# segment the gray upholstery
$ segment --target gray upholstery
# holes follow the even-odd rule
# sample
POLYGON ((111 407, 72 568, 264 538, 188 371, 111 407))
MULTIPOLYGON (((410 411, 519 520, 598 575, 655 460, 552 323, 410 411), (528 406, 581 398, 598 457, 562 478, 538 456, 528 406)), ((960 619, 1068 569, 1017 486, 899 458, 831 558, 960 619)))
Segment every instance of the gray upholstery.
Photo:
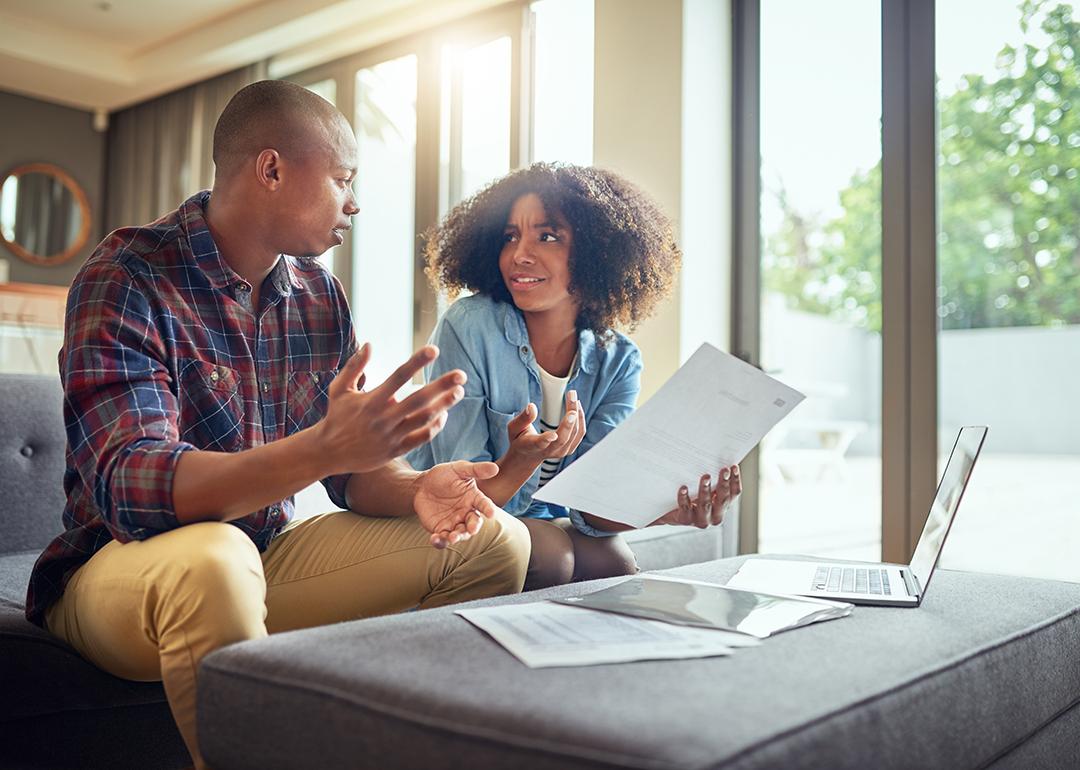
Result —
POLYGON ((24 607, 30 571, 41 550, 62 530, 64 453, 66 444, 61 407, 61 389, 58 377, 2 374, 0 378, 0 535, 0 727, 0 768, 178 768, 190 765, 190 759, 169 712, 160 683, 134 683, 108 675, 80 658, 68 645, 25 620, 24 607))
POLYGON ((0 507, 0 554, 43 548, 62 530, 61 518, 65 501, 62 480, 65 464, 66 440, 61 409, 62 393, 58 377, 0 374, 0 481, 3 503, 0 507))
MULTIPOLYGON (((0 549, 0 723, 0 768, 63 768, 67 767, 140 768, 170 768, 187 766, 191 762, 173 722, 160 684, 129 682, 109 675, 84 661, 68 645, 25 620, 24 605, 30 571, 41 550, 62 530, 64 453, 66 444, 61 405, 62 392, 57 376, 0 374, 0 549)), ((714 533, 687 529, 678 533, 666 532, 642 533, 633 546, 644 569, 715 557, 720 542, 714 533)))
MULTIPOLYGON (((199 731, 205 756, 217 770, 318 767, 323 768, 517 767, 526 768, 916 768, 1021 767, 1026 756, 1042 767, 1078 767, 1075 708, 1080 696, 1080 584, 941 571, 920 609, 857 608, 852 616, 780 635, 733 657, 530 671, 448 608, 283 634, 226 648, 204 659, 200 675, 199 731)), ((675 575, 726 581, 741 560, 735 559, 676 569, 675 575)), ((583 593, 608 582, 600 580, 497 601, 524 601, 583 593)))

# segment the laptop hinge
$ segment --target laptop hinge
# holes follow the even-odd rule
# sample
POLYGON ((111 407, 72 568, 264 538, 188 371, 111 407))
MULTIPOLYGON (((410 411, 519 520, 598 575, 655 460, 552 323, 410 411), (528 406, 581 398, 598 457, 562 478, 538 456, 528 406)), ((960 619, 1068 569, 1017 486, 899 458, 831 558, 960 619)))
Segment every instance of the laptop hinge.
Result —
POLYGON ((916 598, 920 598, 920 588, 917 579, 911 574, 911 570, 908 568, 901 568, 900 572, 905 582, 909 596, 916 598))

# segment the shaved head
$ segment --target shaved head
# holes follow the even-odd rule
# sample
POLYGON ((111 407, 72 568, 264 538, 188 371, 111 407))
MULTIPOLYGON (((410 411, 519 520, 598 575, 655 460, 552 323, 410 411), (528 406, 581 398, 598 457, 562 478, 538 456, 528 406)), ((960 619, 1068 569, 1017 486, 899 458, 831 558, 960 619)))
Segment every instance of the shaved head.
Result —
POLYGON ((264 80, 249 85, 237 92, 228 103, 217 122, 213 139, 213 157, 218 177, 228 177, 256 158, 264 149, 274 149, 283 156, 298 159, 313 152, 322 151, 333 145, 340 132, 350 130, 345 119, 332 104, 304 87, 286 81, 264 80))

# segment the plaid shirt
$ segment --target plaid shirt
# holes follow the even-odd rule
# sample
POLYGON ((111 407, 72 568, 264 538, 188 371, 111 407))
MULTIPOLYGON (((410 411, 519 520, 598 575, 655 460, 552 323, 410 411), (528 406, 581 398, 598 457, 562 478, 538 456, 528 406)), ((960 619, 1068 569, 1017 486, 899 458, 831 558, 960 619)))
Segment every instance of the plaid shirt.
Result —
MULTIPOLYGON (((328 384, 356 347, 348 306, 339 282, 316 262, 282 256, 261 288, 260 314, 252 313, 250 286, 221 259, 203 215, 210 192, 202 192, 153 224, 114 231, 100 245, 75 278, 67 302, 64 345, 59 357, 67 437, 64 530, 45 550, 35 564, 28 590, 26 617, 40 626, 47 608, 61 595, 70 576, 107 542, 142 540, 180 526, 172 501, 172 478, 181 453, 194 449, 235 452, 275 441, 316 423, 326 413, 328 384)), ((293 516, 292 497, 233 521, 262 551, 293 516)), ((322 481, 335 504, 345 509, 346 474, 322 481)))

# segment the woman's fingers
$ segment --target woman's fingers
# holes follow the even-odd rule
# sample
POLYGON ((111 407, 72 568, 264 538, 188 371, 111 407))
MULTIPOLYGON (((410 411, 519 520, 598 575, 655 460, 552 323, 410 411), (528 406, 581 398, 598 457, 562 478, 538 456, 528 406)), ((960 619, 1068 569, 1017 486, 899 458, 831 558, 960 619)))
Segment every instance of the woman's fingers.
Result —
POLYGON ((693 519, 692 504, 689 495, 688 487, 684 485, 680 488, 677 496, 677 500, 679 515, 679 524, 686 525, 692 523, 693 519))
POLYGON ((707 528, 709 525, 709 519, 712 509, 712 483, 710 474, 704 474, 699 481, 699 488, 697 498, 693 507, 693 511, 694 515, 693 524, 699 528, 707 528))

